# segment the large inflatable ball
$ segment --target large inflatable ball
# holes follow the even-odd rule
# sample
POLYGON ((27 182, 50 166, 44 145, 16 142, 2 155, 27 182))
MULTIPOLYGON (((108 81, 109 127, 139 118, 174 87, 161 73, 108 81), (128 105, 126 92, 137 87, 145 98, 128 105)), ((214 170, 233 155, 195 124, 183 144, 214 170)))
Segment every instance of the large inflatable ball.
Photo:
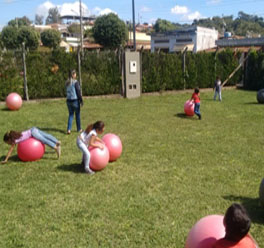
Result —
POLYGON ((95 171, 99 171, 103 169, 107 166, 109 159, 109 152, 107 147, 105 146, 104 145, 104 149, 102 149, 94 147, 89 147, 90 155, 90 168, 95 171))
POLYGON ((21 160, 25 162, 30 161, 34 161, 38 160, 42 158, 45 152, 45 145, 38 140, 34 138, 30 138, 26 140, 19 143, 17 148, 17 152, 18 156, 21 160))
POLYGON ((260 183, 259 194, 260 202, 263 207, 264 205, 264 179, 263 177, 261 184, 260 183))
POLYGON ((16 93, 12 92, 14 93, 10 93, 6 98, 6 107, 7 105, 8 109, 13 110, 19 110, 21 108, 22 104, 22 99, 20 95, 16 93))
POLYGON ((187 100, 184 105, 184 111, 187 116, 193 116, 194 114, 194 102, 190 100, 187 100))
POLYGON ((214 243, 219 239, 223 238, 225 235, 225 228, 223 223, 223 219, 224 217, 220 215, 209 215, 199 220, 191 229, 189 233, 186 241, 185 248, 211 248, 214 243))
POLYGON ((122 143, 119 137, 116 135, 112 133, 107 133, 109 134, 104 135, 102 139, 107 147, 109 151, 109 162, 117 160, 121 155, 122 151, 122 143))
POLYGON ((264 89, 262 89, 258 91, 257 94, 257 99, 258 103, 264 103, 264 89))

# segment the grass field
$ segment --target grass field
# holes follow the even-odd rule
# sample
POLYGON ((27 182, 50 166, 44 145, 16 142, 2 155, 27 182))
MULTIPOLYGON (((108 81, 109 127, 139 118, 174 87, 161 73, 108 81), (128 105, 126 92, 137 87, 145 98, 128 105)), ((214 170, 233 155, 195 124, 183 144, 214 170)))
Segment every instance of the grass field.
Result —
MULTIPOLYGON (((137 99, 95 98, 85 99, 81 114, 82 118, 82 127, 97 120, 102 120, 106 123, 105 133, 113 132, 119 135, 123 144, 123 155, 115 162, 111 163, 102 171, 91 176, 83 173, 80 166, 81 154, 76 145, 75 122, 71 136, 66 134, 67 111, 65 100, 25 103, 19 111, 12 112, 5 109, 4 105, 0 105, 0 136, 10 129, 23 130, 35 126, 52 134, 62 140, 62 157, 57 161, 55 152, 46 146, 46 154, 40 161, 27 163, 20 162, 15 152, 6 164, 0 164, 0 247, 111 247, 115 248, 140 247, 170 247, 183 248, 189 231, 196 221, 209 214, 223 214, 229 205, 234 202, 242 203, 247 209, 253 222, 251 233, 261 247, 264 242, 264 208, 259 205, 258 194, 259 186, 264 174, 263 138, 264 130, 264 106, 256 103, 256 92, 251 92, 236 90, 224 90, 222 102, 212 100, 213 92, 201 92, 201 102, 202 121, 197 120, 197 117, 186 118, 183 113, 184 102, 190 98, 191 93, 173 94, 166 94, 158 96, 143 96, 137 99)), ((9 147, 1 141, 0 146, 2 161, 9 147)))

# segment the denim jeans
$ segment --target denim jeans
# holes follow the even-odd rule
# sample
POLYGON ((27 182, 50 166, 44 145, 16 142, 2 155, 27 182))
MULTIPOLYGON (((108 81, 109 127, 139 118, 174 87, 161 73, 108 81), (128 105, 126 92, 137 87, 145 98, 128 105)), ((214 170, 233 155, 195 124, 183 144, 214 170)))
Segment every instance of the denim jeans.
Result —
POLYGON ((51 148, 55 148, 58 141, 55 137, 35 127, 32 127, 31 129, 31 133, 32 137, 33 137, 38 140, 44 144, 45 144, 51 147, 51 148))
POLYGON ((74 113, 75 113, 76 121, 77 131, 80 131, 81 129, 80 112, 80 104, 78 100, 75 100, 71 101, 67 100, 67 105, 69 113, 68 122, 67 130, 70 131, 72 128, 72 122, 74 117, 74 113))
POLYGON ((195 103, 194 109, 194 113, 199 116, 200 114, 200 103, 195 103))
POLYGON ((86 172, 91 172, 90 165, 89 167, 90 161, 90 153, 86 144, 81 141, 79 137, 78 137, 76 142, 78 147, 82 152, 83 154, 84 168, 86 172))
POLYGON ((221 94, 221 90, 219 91, 215 90, 214 99, 215 101, 218 94, 219 100, 220 102, 222 99, 221 94))

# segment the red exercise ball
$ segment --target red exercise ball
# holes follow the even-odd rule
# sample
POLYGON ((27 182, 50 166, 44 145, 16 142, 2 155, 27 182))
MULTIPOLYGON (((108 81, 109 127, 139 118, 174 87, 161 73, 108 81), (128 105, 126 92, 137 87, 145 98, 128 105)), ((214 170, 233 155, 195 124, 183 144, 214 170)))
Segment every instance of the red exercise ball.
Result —
POLYGON ((90 145, 89 149, 91 157, 90 160, 90 165, 91 169, 95 171, 99 171, 103 169, 107 166, 109 159, 109 152, 107 147, 105 146, 104 145, 104 149, 97 148, 95 147, 91 147, 90 145))
POLYGON ((185 246, 185 248, 211 248, 214 243, 219 239, 223 238, 225 235, 225 228, 223 223, 223 219, 224 217, 220 215, 210 215, 201 219, 193 226, 188 235, 187 240, 185 246))
POLYGON ((193 101, 189 100, 187 100, 184 105, 184 111, 187 116, 193 116, 194 114, 194 105, 193 101))
POLYGON ((16 93, 12 92, 14 93, 10 93, 6 98, 6 106, 11 110, 17 110, 21 108, 22 104, 22 99, 20 95, 16 93))
POLYGON ((122 151, 122 143, 120 139, 117 135, 111 133, 107 133, 109 134, 104 135, 102 139, 107 147, 108 148, 110 157, 109 156, 109 161, 114 161, 118 159, 121 155, 122 151))
POLYGON ((28 139, 23 141, 19 143, 18 142, 17 152, 18 156, 21 160, 25 162, 30 161, 35 161, 41 159, 45 152, 45 145, 38 140, 34 138, 30 138, 28 139))

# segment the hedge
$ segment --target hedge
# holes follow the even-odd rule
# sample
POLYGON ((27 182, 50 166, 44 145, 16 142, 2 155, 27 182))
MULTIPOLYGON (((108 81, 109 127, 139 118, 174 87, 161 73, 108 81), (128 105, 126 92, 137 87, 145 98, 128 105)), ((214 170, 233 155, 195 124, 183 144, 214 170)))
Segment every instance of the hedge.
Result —
MULTIPOLYGON (((183 54, 172 54, 144 52, 141 54, 142 68, 142 92, 150 92, 170 90, 190 89, 196 87, 204 88, 213 87, 216 76, 219 75, 222 80, 226 79, 239 64, 240 53, 236 53, 229 48, 220 52, 205 53, 205 52, 195 54, 187 52, 185 59, 185 74, 183 71, 183 54)), ((54 51, 45 51, 27 52, 26 57, 28 89, 30 99, 40 98, 65 97, 65 83, 70 69, 77 69, 77 52, 67 53, 62 50, 56 50, 54 51)), ((102 52, 85 52, 82 61, 82 91, 85 96, 92 95, 113 94, 117 94, 121 92, 122 79, 120 54, 110 51, 102 52)), ((23 76, 22 57, 21 52, 6 52, 0 51, 0 100, 4 100, 8 93, 15 91, 23 96, 23 76)), ((264 54, 261 52, 256 52, 252 51, 248 59, 247 76, 245 85, 246 89, 252 89, 256 90, 264 87, 264 54)), ((242 68, 228 81, 228 85, 234 85, 241 81, 243 73, 242 68)))

